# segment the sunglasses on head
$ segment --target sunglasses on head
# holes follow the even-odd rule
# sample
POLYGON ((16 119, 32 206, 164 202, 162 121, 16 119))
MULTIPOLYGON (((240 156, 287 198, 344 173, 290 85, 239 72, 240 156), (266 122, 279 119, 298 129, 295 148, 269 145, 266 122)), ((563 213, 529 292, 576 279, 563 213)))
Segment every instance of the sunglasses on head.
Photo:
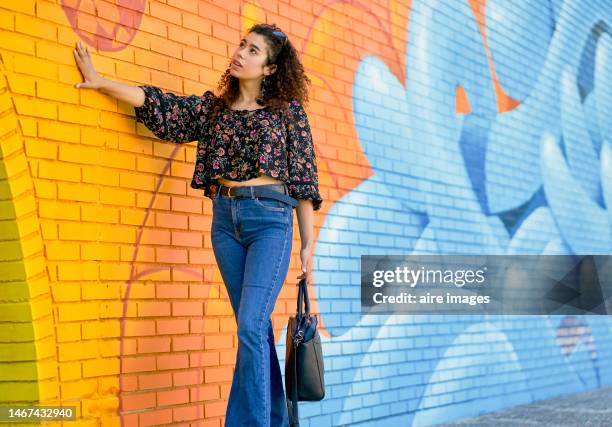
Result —
POLYGON ((283 32, 279 30, 276 30, 271 33, 273 34, 277 37, 281 39, 282 41, 283 46, 285 45, 288 39, 287 35, 283 32))

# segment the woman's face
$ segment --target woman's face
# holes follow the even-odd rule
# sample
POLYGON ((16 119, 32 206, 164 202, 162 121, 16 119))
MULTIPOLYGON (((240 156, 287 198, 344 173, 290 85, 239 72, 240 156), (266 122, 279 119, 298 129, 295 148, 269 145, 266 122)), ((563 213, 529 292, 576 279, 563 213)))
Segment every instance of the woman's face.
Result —
POLYGON ((265 65, 267 56, 267 46, 265 38, 261 35, 252 31, 246 35, 241 41, 239 45, 232 55, 232 61, 230 65, 230 74, 240 79, 260 79, 274 71, 276 65, 268 66, 265 65), (236 61, 241 66, 235 65, 236 61))

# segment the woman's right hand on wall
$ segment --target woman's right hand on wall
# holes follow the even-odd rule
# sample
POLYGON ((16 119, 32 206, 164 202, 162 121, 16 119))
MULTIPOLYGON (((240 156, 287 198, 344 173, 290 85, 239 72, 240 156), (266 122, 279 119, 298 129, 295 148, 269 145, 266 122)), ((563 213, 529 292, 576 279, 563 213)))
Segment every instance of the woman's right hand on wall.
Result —
POLYGON ((95 89, 102 93, 112 96, 135 107, 142 106, 145 101, 145 94, 143 89, 138 86, 129 85, 111 80, 103 77, 98 74, 95 69, 89 51, 80 41, 76 43, 76 47, 73 52, 79 69, 83 77, 83 82, 75 84, 75 88, 88 88, 95 89))
POLYGON ((84 81, 75 85, 76 88, 88 88, 97 89, 101 87, 102 77, 98 75, 93 65, 90 53, 85 45, 78 41, 73 52, 78 66, 84 81))

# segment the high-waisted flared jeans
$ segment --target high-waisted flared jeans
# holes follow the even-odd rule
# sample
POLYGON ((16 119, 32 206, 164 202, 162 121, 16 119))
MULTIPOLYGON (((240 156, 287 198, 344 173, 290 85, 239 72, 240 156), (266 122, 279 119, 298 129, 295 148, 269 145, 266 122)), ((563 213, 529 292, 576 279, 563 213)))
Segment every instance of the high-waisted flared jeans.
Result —
POLYGON ((281 201, 263 197, 238 198, 217 194, 213 202, 213 216, 211 237, 214 254, 230 299, 237 324, 238 346, 234 374, 226 414, 225 427, 247 426, 252 427, 288 427, 288 415, 280 367, 275 345, 271 316, 275 303, 287 274, 291 255, 293 223, 293 207, 281 201))

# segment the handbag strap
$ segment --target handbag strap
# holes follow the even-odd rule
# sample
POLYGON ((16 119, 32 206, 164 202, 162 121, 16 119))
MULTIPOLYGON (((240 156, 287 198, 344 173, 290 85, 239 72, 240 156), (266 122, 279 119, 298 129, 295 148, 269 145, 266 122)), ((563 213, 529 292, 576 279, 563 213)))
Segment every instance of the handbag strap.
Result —
MULTIPOLYGON (((292 337, 293 355, 293 378, 291 394, 291 410, 289 411, 290 423, 290 427, 299 427, 298 391, 297 386, 298 377, 297 370, 297 355, 298 347, 300 343, 300 339, 296 337, 292 337)), ((310 306, 307 291, 307 286, 306 279, 304 278, 298 282, 298 293, 296 317, 296 328, 299 332, 299 328, 302 318, 302 308, 303 302, 305 302, 306 308, 305 316, 309 316, 310 310, 310 306)))
POLYGON ((302 305, 305 304, 305 316, 308 318, 310 315, 310 305, 307 288, 307 283, 305 277, 299 281, 298 286, 299 286, 297 304, 296 316, 298 321, 298 326, 302 319, 302 305))

